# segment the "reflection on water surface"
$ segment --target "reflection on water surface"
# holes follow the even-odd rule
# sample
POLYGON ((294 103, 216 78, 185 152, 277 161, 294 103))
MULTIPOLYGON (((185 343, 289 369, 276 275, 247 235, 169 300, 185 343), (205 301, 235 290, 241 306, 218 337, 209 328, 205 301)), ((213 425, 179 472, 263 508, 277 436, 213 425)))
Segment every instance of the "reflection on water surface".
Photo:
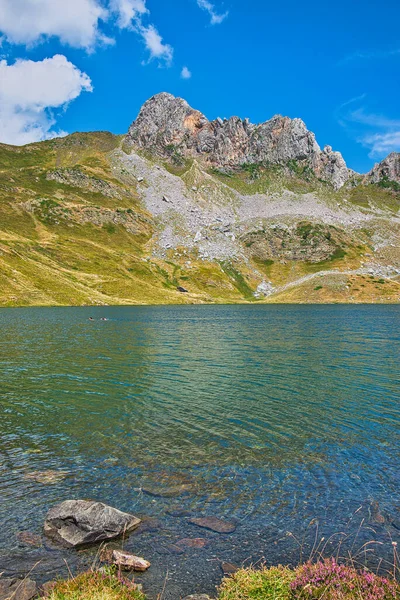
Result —
POLYGON ((59 570, 65 557, 74 568, 90 560, 91 554, 62 553, 46 544, 39 549, 25 545, 17 534, 22 531, 40 533, 45 512, 52 504, 71 497, 94 498, 149 518, 125 546, 153 561, 152 569, 141 579, 152 595, 160 591, 168 568, 167 599, 198 591, 212 592, 221 575, 221 560, 238 563, 266 558, 270 562, 298 561, 299 552, 291 532, 301 539, 310 522, 318 523, 320 535, 357 531, 361 521, 375 529, 359 533, 358 545, 371 538, 384 542, 400 538, 399 455, 399 406, 400 307, 394 306, 253 306, 215 307, 174 307, 17 309, 0 309, 0 373, 1 379, 0 474, 0 571, 22 573, 39 558, 38 579, 59 570), (189 518, 210 515, 228 519, 238 526, 232 535, 220 535, 189 524, 189 518), (204 548, 179 547, 179 539, 201 536, 209 541, 204 548))

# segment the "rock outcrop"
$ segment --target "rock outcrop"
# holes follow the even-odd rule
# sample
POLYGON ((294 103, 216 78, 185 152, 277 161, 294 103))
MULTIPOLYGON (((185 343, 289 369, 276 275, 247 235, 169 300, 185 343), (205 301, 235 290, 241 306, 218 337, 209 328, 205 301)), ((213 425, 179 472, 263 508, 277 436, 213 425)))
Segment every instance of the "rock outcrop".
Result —
POLYGON ((376 164, 371 171, 367 174, 365 178, 366 182, 373 183, 379 183, 383 181, 394 182, 400 184, 400 153, 393 152, 379 163, 376 164))
POLYGON ((126 138, 126 145, 148 150, 157 155, 174 159, 191 157, 203 160, 213 166, 233 168, 246 164, 268 163, 285 165, 290 161, 299 161, 309 166, 319 178, 329 181, 336 188, 342 187, 351 174, 340 153, 334 152, 328 145, 322 152, 316 141, 314 134, 309 131, 301 119, 292 119, 278 115, 261 124, 255 125, 248 120, 235 117, 210 121, 200 112, 191 108, 186 101, 165 92, 151 98, 143 105, 137 118, 131 126, 126 138))
POLYGON ((79 547, 115 538, 131 531, 139 525, 141 521, 133 515, 123 512, 99 502, 80 500, 69 500, 57 505, 48 512, 44 526, 44 531, 47 536, 67 547, 79 547))
POLYGON ((37 585, 33 580, 26 578, 22 580, 14 578, 0 578, 0 600, 30 600, 37 595, 37 585))

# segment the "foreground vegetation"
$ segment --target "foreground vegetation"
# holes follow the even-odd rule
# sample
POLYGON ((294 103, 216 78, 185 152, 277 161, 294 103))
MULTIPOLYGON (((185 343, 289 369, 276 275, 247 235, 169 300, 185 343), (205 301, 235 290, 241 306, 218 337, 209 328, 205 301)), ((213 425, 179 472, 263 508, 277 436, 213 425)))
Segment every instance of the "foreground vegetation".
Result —
POLYGON ((65 581, 61 581, 56 584, 47 596, 51 600, 144 600, 145 597, 135 584, 128 579, 123 577, 120 573, 91 571, 91 572, 81 574, 76 577, 65 581))
MULTIPOLYGON (((218 591, 218 600, 367 600, 400 600, 400 585, 395 579, 376 575, 366 570, 358 570, 352 566, 339 563, 333 558, 315 562, 308 562, 294 569, 283 566, 257 569, 241 569, 231 576, 224 579, 218 591)), ((71 579, 56 583, 48 595, 49 600, 145 600, 145 596, 133 581, 110 569, 103 572, 88 572, 71 579)))
POLYGON ((219 600, 298 600, 302 599, 317 600, 395 600, 400 598, 400 586, 395 580, 382 577, 366 571, 357 571, 354 567, 336 563, 335 559, 331 558, 313 563, 307 563, 293 570, 285 567, 273 567, 269 569, 265 568, 260 570, 242 569, 231 577, 224 580, 220 589, 219 600))

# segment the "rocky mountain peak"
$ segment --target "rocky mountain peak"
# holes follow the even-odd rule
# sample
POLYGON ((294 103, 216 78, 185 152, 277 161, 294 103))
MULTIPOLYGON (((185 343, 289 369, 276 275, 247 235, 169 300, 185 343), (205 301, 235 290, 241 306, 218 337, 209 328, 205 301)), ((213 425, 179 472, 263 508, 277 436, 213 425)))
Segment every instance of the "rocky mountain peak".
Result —
POLYGON ((155 154, 167 157, 175 154, 188 158, 196 158, 216 167, 239 167, 246 163, 256 164, 261 163, 285 164, 292 160, 301 161, 310 166, 317 176, 332 183, 335 188, 341 187, 349 178, 350 173, 341 154, 326 146, 322 152, 312 132, 308 130, 304 122, 298 118, 292 119, 278 115, 263 123, 255 125, 248 120, 237 117, 226 119, 218 118, 210 122, 202 113, 192 108, 185 100, 166 93, 161 93, 151 98, 143 105, 137 118, 131 126, 126 139, 128 145, 149 150, 155 154))
POLYGON ((393 181, 400 183, 400 153, 393 152, 384 159, 379 163, 375 164, 372 170, 367 174, 366 178, 368 182, 373 183, 377 183, 384 180, 393 181))

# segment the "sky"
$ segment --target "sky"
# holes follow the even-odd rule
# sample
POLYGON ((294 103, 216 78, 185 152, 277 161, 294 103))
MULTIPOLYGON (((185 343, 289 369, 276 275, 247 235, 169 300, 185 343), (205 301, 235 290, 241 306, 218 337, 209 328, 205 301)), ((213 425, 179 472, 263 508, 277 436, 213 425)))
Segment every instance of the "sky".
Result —
POLYGON ((400 3, 396 0, 337 0, 333 3, 319 0, 283 0, 277 3, 264 0, 75 0, 0 0, 0 142, 20 145, 78 131, 106 130, 121 134, 126 132, 145 101, 154 94, 165 91, 184 98, 209 118, 239 116, 255 123, 267 120, 276 114, 302 118, 321 146, 328 144, 342 153, 349 167, 363 173, 391 152, 400 150, 400 3))

